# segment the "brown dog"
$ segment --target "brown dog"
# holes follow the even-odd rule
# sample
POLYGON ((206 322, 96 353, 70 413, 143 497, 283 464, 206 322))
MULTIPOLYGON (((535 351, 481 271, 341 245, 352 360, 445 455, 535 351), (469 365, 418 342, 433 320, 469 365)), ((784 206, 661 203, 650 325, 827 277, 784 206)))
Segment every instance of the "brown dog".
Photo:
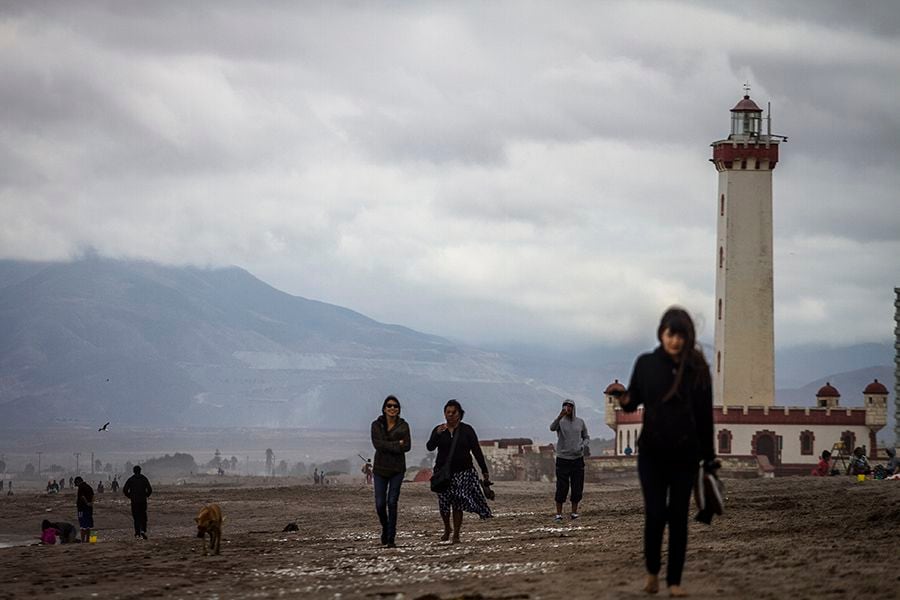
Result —
MULTIPOLYGON (((209 504, 203 508, 195 519, 198 529, 197 534, 197 538, 205 538, 205 534, 209 534, 210 539, 209 544, 209 549, 214 551, 216 555, 220 554, 220 543, 221 539, 223 518, 221 508, 216 504, 209 504)), ((204 555, 208 554, 206 543, 204 539, 203 548, 204 555)))

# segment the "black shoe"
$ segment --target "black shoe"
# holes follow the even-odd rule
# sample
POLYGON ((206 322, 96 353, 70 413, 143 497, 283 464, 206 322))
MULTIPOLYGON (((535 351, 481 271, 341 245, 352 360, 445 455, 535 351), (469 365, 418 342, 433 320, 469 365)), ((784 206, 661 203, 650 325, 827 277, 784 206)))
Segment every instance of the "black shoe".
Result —
POLYGON ((141 539, 145 540, 149 539, 148 538, 145 532, 142 532, 139 534, 141 539))
POLYGON ((388 543, 388 537, 386 532, 382 532, 380 540, 382 545, 387 545, 388 543))
POLYGON ((394 541, 388 541, 386 545, 387 548, 396 548, 396 543, 395 545, 394 541))

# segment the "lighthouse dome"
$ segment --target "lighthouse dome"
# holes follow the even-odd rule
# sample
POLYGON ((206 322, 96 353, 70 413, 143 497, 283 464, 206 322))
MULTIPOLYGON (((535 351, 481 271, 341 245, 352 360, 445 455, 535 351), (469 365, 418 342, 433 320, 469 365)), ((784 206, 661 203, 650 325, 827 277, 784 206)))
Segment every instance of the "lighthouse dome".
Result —
POLYGON ((817 397, 823 397, 838 398, 840 397, 840 393, 835 387, 831 386, 830 382, 826 382, 826 384, 820 388, 816 394, 817 397))
POLYGON ((883 395, 888 395, 888 390, 885 385, 879 382, 876 378, 873 382, 867 385, 862 394, 869 395, 876 394, 883 395))
POLYGON ((730 112, 760 112, 763 110, 751 99, 750 99, 749 95, 745 95, 735 106, 730 112))

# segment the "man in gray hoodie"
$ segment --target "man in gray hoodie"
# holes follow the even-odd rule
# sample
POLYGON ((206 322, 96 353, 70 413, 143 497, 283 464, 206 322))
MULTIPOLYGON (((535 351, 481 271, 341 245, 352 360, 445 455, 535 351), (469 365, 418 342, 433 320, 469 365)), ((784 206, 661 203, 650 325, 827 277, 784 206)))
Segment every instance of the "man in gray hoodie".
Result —
POLYGON ((557 433, 556 456, 556 491, 555 495, 556 509, 556 520, 561 522, 563 505, 566 500, 571 484, 571 519, 578 519, 578 505, 582 498, 584 481, 584 457, 589 455, 589 436, 585 422, 575 415, 575 402, 566 398, 562 404, 562 409, 559 415, 550 425, 550 430, 557 433))

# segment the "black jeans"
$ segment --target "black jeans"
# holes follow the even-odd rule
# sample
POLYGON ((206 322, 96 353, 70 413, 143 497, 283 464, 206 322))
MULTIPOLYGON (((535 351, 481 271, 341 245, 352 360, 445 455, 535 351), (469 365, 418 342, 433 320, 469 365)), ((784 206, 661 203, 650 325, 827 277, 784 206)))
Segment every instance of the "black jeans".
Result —
POLYGON ((388 478, 374 473, 374 486, 376 510, 382 527, 382 543, 394 543, 396 532, 399 494, 404 474, 401 472, 388 478))
POLYGON ((580 502, 583 495, 585 462, 583 458, 573 459, 567 459, 556 457, 556 486, 555 501, 560 504, 565 502, 571 485, 571 502, 576 504, 580 502))
POLYGON ((134 529, 135 535, 146 533, 147 525, 147 503, 145 499, 144 501, 131 501, 131 508, 134 525, 134 529))
POLYGON ((661 563, 661 547, 665 525, 669 525, 668 556, 666 581, 668 585, 680 585, 685 558, 688 528, 688 514, 692 490, 699 466, 689 461, 672 461, 665 458, 639 453, 638 458, 638 470, 644 498, 645 510, 644 548, 647 573, 655 575, 659 574, 661 563))

